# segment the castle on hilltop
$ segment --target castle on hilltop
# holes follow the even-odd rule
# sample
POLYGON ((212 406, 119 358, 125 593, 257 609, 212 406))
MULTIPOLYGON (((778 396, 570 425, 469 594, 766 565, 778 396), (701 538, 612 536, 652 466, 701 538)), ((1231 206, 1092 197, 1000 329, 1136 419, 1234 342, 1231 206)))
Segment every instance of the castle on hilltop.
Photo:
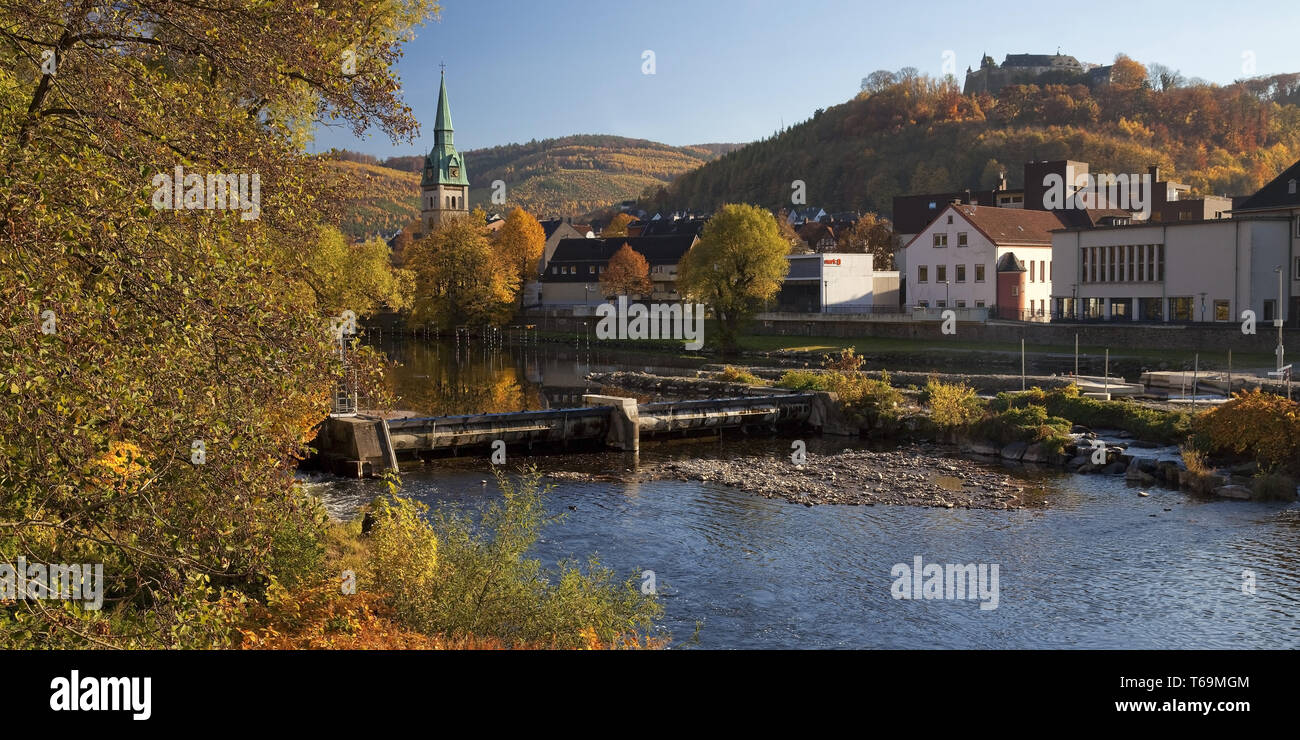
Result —
POLYGON ((991 56, 984 54, 978 70, 967 69, 963 93, 970 94, 984 92, 995 94, 1004 86, 1015 84, 1109 84, 1112 66, 1083 63, 1072 56, 1061 54, 1008 54, 1001 65, 996 64, 991 56))

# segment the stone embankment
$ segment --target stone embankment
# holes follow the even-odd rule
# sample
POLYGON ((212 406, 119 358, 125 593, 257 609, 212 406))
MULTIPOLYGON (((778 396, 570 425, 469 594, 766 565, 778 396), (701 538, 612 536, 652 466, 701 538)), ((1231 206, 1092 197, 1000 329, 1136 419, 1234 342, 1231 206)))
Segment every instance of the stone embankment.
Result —
MULTIPOLYGON (((952 447, 920 444, 887 451, 847 450, 833 454, 808 453, 802 464, 795 464, 787 455, 748 456, 731 459, 687 459, 648 464, 614 479, 624 480, 687 480, 719 484, 769 498, 779 498, 808 506, 828 504, 849 505, 898 505, 949 508, 1008 509, 1043 505, 1043 501, 1028 484, 1010 475, 1004 467, 956 456, 952 447)), ((549 474, 554 478, 569 480, 607 479, 611 476, 564 472, 549 474)))
MULTIPOLYGON (((1254 500, 1279 496, 1264 490, 1251 463, 1207 472, 1188 471, 1175 448, 1167 448, 1163 457, 1148 452, 1159 445, 1134 438, 1122 431, 1092 430, 1076 425, 1072 440, 1061 452, 1053 453, 1038 444, 1015 442, 1005 445, 978 439, 951 440, 962 454, 1000 458, 1004 461, 1052 466, 1070 473, 1120 475, 1136 487, 1159 485, 1222 498, 1254 500), (1104 456, 1097 456, 1094 441, 1104 437, 1112 441, 1104 445, 1104 456)), ((635 372, 593 373, 590 379, 647 394, 657 400, 776 394, 783 389, 716 380, 709 372, 700 372, 701 377, 667 377, 635 372)), ((922 411, 915 411, 893 426, 894 436, 906 441, 926 443, 936 441, 922 411)), ((940 379, 950 383, 965 379, 986 392, 997 390, 1020 390, 1020 377, 939 375, 940 379)), ((809 483, 807 473, 793 478, 788 470, 782 470, 770 483, 746 483, 737 487, 803 501, 781 493, 783 486, 809 483)), ((719 480, 732 474, 733 468, 726 462, 701 461, 684 469, 699 476, 710 475, 719 480), (721 466, 711 474, 708 465, 721 466)), ((858 495, 831 487, 806 499, 813 503, 850 503, 858 495)), ((906 385, 910 379, 922 386, 931 374, 890 373, 890 380, 895 386, 906 385)), ((1035 378, 1031 385, 1055 387, 1067 385, 1069 378, 1035 378)), ((743 463, 758 466, 753 470, 767 470, 769 461, 753 460, 743 463)), ((983 503, 954 503, 959 506, 994 507, 998 500, 983 503)), ((778 371, 749 368, 757 375, 780 375, 778 371)), ((744 477, 747 469, 742 465, 734 474, 744 477)), ((861 503, 871 502, 874 494, 865 494, 861 503)), ((1144 406, 1157 407, 1167 405, 1143 401, 1144 406)), ((1286 490, 1286 479, 1274 484, 1286 490)))

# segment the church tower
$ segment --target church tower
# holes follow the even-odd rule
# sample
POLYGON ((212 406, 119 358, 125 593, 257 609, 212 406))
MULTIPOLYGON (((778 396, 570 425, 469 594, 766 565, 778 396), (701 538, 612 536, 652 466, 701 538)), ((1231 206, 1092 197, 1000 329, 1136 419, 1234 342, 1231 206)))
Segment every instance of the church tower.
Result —
POLYGON ((435 126, 435 145, 425 159, 421 184, 421 230, 427 233, 450 218, 468 214, 468 198, 469 184, 462 156, 455 149, 452 123, 446 86, 444 69, 439 95, 435 126))

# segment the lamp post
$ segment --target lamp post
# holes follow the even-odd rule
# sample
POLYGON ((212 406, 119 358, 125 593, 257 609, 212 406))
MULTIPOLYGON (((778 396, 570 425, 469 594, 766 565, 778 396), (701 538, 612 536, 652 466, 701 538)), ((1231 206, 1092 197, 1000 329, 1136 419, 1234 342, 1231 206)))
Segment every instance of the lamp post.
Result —
POLYGON ((1284 274, 1282 265, 1274 268, 1278 275, 1278 293, 1277 306, 1275 312, 1274 323, 1278 330, 1278 344, 1276 349, 1277 361, 1277 368, 1279 372, 1283 369, 1284 363, 1283 323, 1284 291, 1284 274))

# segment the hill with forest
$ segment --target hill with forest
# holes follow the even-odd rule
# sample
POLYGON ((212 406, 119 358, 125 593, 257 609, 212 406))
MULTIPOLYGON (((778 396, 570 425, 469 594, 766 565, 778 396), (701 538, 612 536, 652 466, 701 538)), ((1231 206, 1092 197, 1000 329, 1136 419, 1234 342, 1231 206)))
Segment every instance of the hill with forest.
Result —
POLYGON ((556 215, 580 215, 621 201, 653 196, 680 175, 696 168, 739 145, 723 144, 677 147, 646 140, 607 135, 576 135, 469 151, 464 154, 471 184, 470 204, 482 204, 489 210, 492 183, 498 179, 506 183, 507 206, 520 206, 540 217, 556 215))
MULTIPOLYGON (((606 135, 576 135, 464 152, 471 187, 470 204, 493 212, 519 205, 540 218, 568 215, 578 216, 630 199, 654 197, 677 177, 743 145, 716 143, 677 147, 651 141, 606 135), (498 179, 506 183, 505 207, 491 204, 492 183, 498 179)), ((419 175, 423 162, 423 155, 398 156, 380 160, 374 156, 336 149, 329 154, 346 177, 353 194, 345 207, 344 233, 356 235, 395 230, 418 217, 419 175)))
POLYGON ((1144 66, 1120 55, 1111 84, 1010 85, 997 93, 965 95, 954 79, 934 80, 910 70, 874 73, 860 94, 766 139, 730 152, 675 180, 665 193, 642 202, 649 209, 689 208, 711 210, 726 202, 748 202, 772 208, 789 207, 794 180, 805 182, 808 204, 828 209, 890 212, 894 195, 992 187, 1004 171, 1010 187, 1021 187, 1025 161, 1070 159, 1090 162, 1092 172, 1142 172, 1156 163, 1168 179, 1185 182, 1198 194, 1248 195, 1300 157, 1300 74, 1253 78, 1226 85, 1183 82, 1177 74, 1148 75, 1144 66))
POLYGON ((339 228, 345 234, 352 237, 368 237, 378 233, 388 235, 419 219, 419 175, 381 165, 372 156, 336 151, 329 154, 329 170, 338 176, 341 190, 344 194, 341 206, 342 213, 339 228))

